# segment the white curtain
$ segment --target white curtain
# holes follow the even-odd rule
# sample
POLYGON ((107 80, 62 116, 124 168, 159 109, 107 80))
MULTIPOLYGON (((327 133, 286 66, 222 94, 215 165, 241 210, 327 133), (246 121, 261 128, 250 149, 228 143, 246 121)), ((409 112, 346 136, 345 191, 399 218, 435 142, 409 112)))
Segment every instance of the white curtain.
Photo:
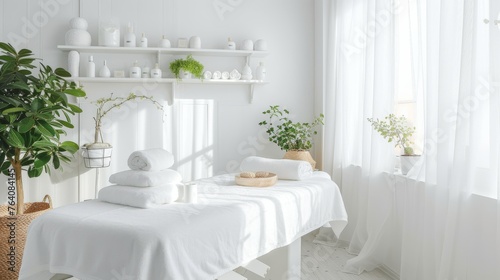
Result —
POLYGON ((500 28, 496 20, 500 10, 500 2, 491 0, 407 0, 401 1, 336 0, 323 2, 328 8, 325 24, 326 44, 324 107, 327 116, 324 139, 325 167, 341 187, 349 213, 350 224, 343 237, 350 240, 350 251, 359 254, 345 264, 345 271, 357 274, 384 264, 400 274, 401 279, 500 279, 500 186, 499 182, 500 160, 500 28), (366 121, 367 117, 379 118, 396 110, 395 101, 401 93, 392 87, 398 82, 398 50, 393 48, 401 37, 397 35, 397 19, 403 12, 409 20, 412 89, 416 96, 417 116, 421 116, 423 140, 421 164, 414 167, 406 177, 394 175, 392 146, 376 135, 366 121))

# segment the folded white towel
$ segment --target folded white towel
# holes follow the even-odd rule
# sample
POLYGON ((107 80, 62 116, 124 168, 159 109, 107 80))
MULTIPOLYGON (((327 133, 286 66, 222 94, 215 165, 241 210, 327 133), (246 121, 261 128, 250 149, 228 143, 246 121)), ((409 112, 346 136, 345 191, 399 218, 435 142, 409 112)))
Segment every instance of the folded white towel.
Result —
POLYGON ((166 169, 170 167, 174 164, 174 158, 173 154, 163 149, 157 148, 145 150, 136 151, 131 154, 128 159, 128 164, 129 168, 133 170, 156 171, 162 170, 166 169))
POLYGON ((272 159, 254 156, 251 156, 246 158, 241 162, 240 167, 240 171, 248 171, 252 172, 263 171, 274 173, 277 175, 278 179, 297 180, 302 180, 312 175, 313 171, 312 167, 310 163, 306 161, 283 159, 272 159))
POLYGON ((161 186, 167 184, 173 183, 177 183, 181 182, 182 178, 180 174, 177 171, 169 169, 158 171, 152 171, 132 170, 128 170, 116 173, 111 175, 109 179, 110 183, 114 184, 130 186, 139 187, 150 187, 161 186))
POLYGON ((98 199, 107 202, 141 208, 154 208, 166 204, 171 203, 178 199, 178 186, 175 184, 166 184, 168 185, 146 188, 139 188, 128 186, 114 185, 105 187, 100 190, 98 194, 98 199))

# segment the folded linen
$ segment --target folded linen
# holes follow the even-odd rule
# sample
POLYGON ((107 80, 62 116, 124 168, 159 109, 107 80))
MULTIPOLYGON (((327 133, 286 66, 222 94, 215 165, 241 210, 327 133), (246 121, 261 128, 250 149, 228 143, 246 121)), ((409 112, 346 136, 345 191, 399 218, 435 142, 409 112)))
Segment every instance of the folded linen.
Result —
POLYGON ((265 171, 275 173, 279 179, 294 180, 302 180, 312 175, 313 171, 312 167, 310 163, 306 161, 283 159, 272 159, 254 156, 251 156, 246 158, 241 162, 240 167, 240 171, 251 171, 249 172, 265 171))
POLYGON ((135 170, 154 171, 158 171, 166 169, 170 167, 174 164, 174 158, 173 154, 163 149, 158 148, 136 151, 131 154, 128 159, 128 165, 130 169, 135 170))
POLYGON ((175 184, 165 184, 167 185, 147 188, 138 188, 130 186, 114 185, 105 187, 100 190, 98 194, 98 200, 104 201, 116 204, 126 205, 139 208, 155 208, 159 206, 173 202, 178 199, 178 186, 175 184))
POLYGON ((139 187, 150 187, 161 186, 166 184, 177 183, 181 182, 182 178, 180 174, 177 171, 169 169, 158 171, 152 171, 132 170, 128 170, 112 174, 109 179, 110 183, 114 184, 130 186, 139 187))

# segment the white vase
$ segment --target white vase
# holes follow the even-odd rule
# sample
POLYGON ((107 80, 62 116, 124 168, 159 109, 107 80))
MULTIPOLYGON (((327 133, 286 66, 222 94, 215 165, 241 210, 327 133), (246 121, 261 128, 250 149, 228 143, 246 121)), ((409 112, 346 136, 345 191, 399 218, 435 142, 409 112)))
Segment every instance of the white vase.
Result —
POLYGON ((68 53, 68 70, 72 77, 79 77, 79 70, 80 56, 78 52, 73 50, 68 53))
POLYGON ((73 46, 91 46, 91 36, 87 29, 88 25, 87 21, 83 18, 78 17, 74 18, 70 21, 70 27, 71 29, 66 32, 65 37, 65 44, 73 46))
POLYGON ((264 81, 266 77, 266 73, 267 73, 266 69, 264 65, 264 62, 260 62, 260 63, 255 72, 255 76, 257 80, 261 80, 264 81))
POLYGON ((100 68, 99 73, 99 77, 108 78, 111 76, 111 73, 109 68, 108 68, 106 60, 104 60, 104 63, 102 67, 100 68))
POLYGON ((241 75, 241 79, 244 80, 251 80, 252 78, 252 71, 248 64, 246 64, 243 69, 241 75))

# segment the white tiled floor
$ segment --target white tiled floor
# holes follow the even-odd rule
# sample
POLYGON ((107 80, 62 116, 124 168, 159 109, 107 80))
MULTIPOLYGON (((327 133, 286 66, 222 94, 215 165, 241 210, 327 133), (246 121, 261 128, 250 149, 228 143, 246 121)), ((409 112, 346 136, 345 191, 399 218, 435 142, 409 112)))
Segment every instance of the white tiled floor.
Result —
POLYGON ((343 266, 347 260, 354 257, 346 251, 345 247, 332 247, 316 244, 311 241, 315 238, 313 234, 308 234, 302 238, 302 280, 388 280, 393 279, 380 270, 376 269, 370 272, 365 272, 360 275, 349 274, 342 272, 343 266))

